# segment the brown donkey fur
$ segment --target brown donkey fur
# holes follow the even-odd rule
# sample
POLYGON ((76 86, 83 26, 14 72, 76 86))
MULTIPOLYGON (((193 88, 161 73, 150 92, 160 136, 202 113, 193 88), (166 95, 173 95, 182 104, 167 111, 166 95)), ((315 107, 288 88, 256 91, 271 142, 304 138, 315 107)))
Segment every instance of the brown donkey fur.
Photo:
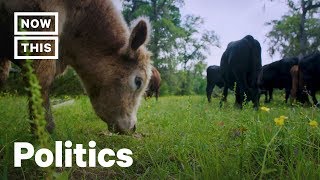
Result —
POLYGON ((146 98, 151 98, 154 93, 157 101, 159 96, 160 90, 161 77, 159 72, 154 66, 152 69, 152 75, 149 82, 146 93, 146 98))
POLYGON ((300 87, 301 87, 303 83, 303 79, 301 77, 303 76, 302 72, 299 71, 299 67, 298 65, 294 65, 290 70, 290 72, 292 79, 292 86, 290 96, 291 94, 290 102, 291 104, 295 101, 297 100, 298 101, 305 104, 310 104, 310 102, 308 96, 303 93, 300 87))
MULTIPOLYGON (((59 61, 45 60, 35 61, 34 66, 36 74, 40 82, 42 89, 42 95, 47 113, 46 118, 48 122, 47 130, 52 132, 54 125, 50 111, 49 96, 49 90, 55 76, 62 72, 68 64, 72 66, 79 76, 90 99, 92 105, 97 115, 108 124, 109 130, 122 133, 134 130, 137 120, 136 116, 142 94, 145 90, 151 76, 150 52, 144 47, 149 38, 150 26, 147 20, 142 18, 135 21, 130 31, 123 19, 121 14, 116 10, 111 0, 61 0, 53 1, 31 0, 24 1, 14 0, 10 1, 0 0, 0 15, 4 14, 8 16, 9 20, 0 23, 1 27, 12 28, 8 30, 0 30, 0 37, 8 41, 0 43, 0 49, 6 44, 13 44, 13 26, 11 21, 13 18, 13 12, 18 11, 54 11, 59 12, 59 61)), ((3 48, 7 51, 0 52, 0 58, 5 58, 12 59, 12 49, 7 49, 3 48)), ((22 61, 13 61, 21 65, 22 61)))
POLYGON ((298 88, 299 82, 299 69, 298 65, 294 65, 290 70, 290 72, 292 79, 292 86, 290 94, 291 95, 290 102, 291 104, 296 100, 298 88))
POLYGON ((0 89, 4 86, 5 82, 7 79, 9 75, 9 72, 11 65, 10 61, 6 59, 1 60, 3 61, 0 60, 0 89))

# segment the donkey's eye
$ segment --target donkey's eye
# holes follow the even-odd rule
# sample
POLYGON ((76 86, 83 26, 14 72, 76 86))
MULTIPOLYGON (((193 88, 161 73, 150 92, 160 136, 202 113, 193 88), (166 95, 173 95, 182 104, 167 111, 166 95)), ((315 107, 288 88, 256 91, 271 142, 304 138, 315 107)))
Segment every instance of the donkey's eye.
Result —
POLYGON ((142 83, 142 78, 140 77, 135 77, 135 84, 137 88, 138 91, 141 87, 142 83))

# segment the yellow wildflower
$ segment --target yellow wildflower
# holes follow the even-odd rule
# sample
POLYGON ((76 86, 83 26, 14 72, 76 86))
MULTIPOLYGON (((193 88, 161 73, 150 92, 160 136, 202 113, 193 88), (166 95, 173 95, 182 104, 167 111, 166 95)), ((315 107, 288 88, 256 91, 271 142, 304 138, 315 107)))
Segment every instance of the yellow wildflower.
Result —
POLYGON ((318 122, 315 120, 313 120, 309 122, 309 125, 314 128, 317 127, 318 127, 318 122))
POLYGON ((261 110, 267 112, 271 111, 270 110, 270 108, 262 106, 263 107, 260 107, 261 110))
POLYGON ((279 117, 277 118, 275 118, 274 121, 277 126, 283 126, 284 124, 284 120, 286 119, 279 117))
POLYGON ((281 115, 283 116, 278 117, 285 120, 286 119, 288 119, 288 117, 281 115))

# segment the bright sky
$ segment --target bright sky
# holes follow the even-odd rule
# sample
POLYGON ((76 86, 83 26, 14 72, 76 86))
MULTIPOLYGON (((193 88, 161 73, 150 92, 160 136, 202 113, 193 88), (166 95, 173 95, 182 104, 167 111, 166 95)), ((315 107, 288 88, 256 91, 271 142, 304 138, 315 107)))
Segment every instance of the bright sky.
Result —
MULTIPOLYGON (((204 18, 205 22, 204 28, 210 30, 214 30, 220 38, 221 48, 212 47, 211 52, 206 61, 209 65, 219 65, 222 54, 230 41, 238 40, 249 34, 256 38, 260 42, 262 49, 262 64, 266 64, 281 59, 278 55, 271 57, 267 53, 268 46, 265 35, 271 28, 265 25, 264 23, 275 19, 279 19, 289 10, 283 0, 279 0, 272 2, 269 0, 185 0, 185 6, 181 8, 182 15, 191 14, 198 15, 204 18)), ((119 8, 120 8, 119 0, 114 0, 119 8)))

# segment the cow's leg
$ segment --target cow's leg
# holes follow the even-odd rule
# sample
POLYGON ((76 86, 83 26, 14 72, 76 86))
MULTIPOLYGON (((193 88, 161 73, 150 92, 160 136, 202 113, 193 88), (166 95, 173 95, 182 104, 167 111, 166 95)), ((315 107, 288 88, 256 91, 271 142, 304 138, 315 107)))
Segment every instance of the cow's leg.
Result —
POLYGON ((236 94, 235 106, 241 109, 242 109, 242 104, 244 100, 244 93, 248 91, 245 91, 244 85, 244 81, 243 81, 240 76, 238 79, 237 77, 236 86, 236 90, 235 94, 236 94))
POLYGON ((304 102, 304 105, 309 106, 311 105, 312 107, 312 103, 309 99, 309 95, 310 97, 311 93, 309 93, 309 91, 306 86, 302 89, 302 98, 304 102))
MULTIPOLYGON (((42 104, 45 109, 45 118, 47 122, 46 127, 47 131, 50 133, 54 132, 53 131, 55 126, 53 118, 51 111, 49 96, 49 92, 51 85, 53 82, 55 75, 56 66, 55 65, 55 60, 41 60, 37 61, 33 61, 33 64, 34 72, 38 80, 41 87, 41 95, 43 102, 42 104)), ((34 115, 35 115, 31 107, 33 106, 32 101, 29 101, 30 119, 34 119, 34 115)), ((35 128, 34 124, 31 124, 32 130, 34 132, 35 128)))
POLYGON ((291 82, 290 99, 290 104, 292 105, 295 100, 297 100, 297 96, 299 85, 299 79, 298 72, 299 74, 298 67, 296 64, 295 66, 294 66, 290 69, 291 79, 292 81, 291 82))
POLYGON ((5 82, 9 76, 9 72, 11 65, 10 61, 6 59, 2 59, 1 61, 0 59, 0 89, 4 86, 5 82))
POLYGON ((297 87, 293 86, 290 91, 290 104, 292 105, 295 100, 296 100, 297 96, 297 87))
POLYGON ((290 95, 290 91, 292 91, 288 88, 286 89, 285 90, 285 103, 287 103, 290 95))
POLYGON ((311 90, 311 96, 314 103, 314 106, 315 104, 318 108, 319 107, 318 100, 317 102, 316 95, 316 91, 315 90, 311 90))
POLYGON ((226 102, 227 101, 228 89, 227 85, 228 84, 224 83, 223 91, 223 95, 221 99, 219 105, 220 103, 220 109, 222 106, 223 102, 226 102))
POLYGON ((298 101, 305 105, 310 105, 309 97, 307 93, 303 92, 305 91, 303 90, 298 89, 297 92, 297 97, 296 95, 297 99, 296 97, 297 101, 298 101))
POLYGON ((262 92, 260 88, 259 91, 259 95, 258 99, 259 97, 258 101, 260 102, 261 94, 262 92))
POLYGON ((273 101, 273 88, 270 88, 269 91, 269 101, 270 103, 272 99, 273 101))
POLYGON ((254 109, 257 110, 258 110, 259 105, 260 93, 259 88, 254 86, 254 87, 250 89, 251 97, 252 99, 251 100, 253 104, 254 109))
POLYGON ((290 104, 292 105, 297 99, 298 93, 297 95, 298 91, 298 84, 299 86, 298 77, 293 73, 297 73, 295 72, 292 70, 291 69, 292 82, 292 86, 290 92, 290 104))
POLYGON ((206 91, 207 95, 208 102, 210 103, 211 102, 211 98, 214 86, 213 84, 207 83, 206 91))
POLYGON ((227 101, 228 91, 228 86, 227 88, 226 83, 223 90, 223 95, 222 100, 226 102, 227 101))
POLYGON ((268 92, 267 88, 264 92, 265 98, 265 103, 268 103, 268 92))
POLYGON ((237 106, 242 109, 242 107, 244 100, 244 94, 246 94, 248 100, 249 96, 250 97, 254 103, 253 97, 251 97, 250 96, 252 96, 252 92, 247 83, 246 77, 247 76, 243 73, 240 72, 236 74, 241 74, 241 75, 237 77, 237 82, 236 86, 237 91, 236 94, 238 94, 238 98, 236 95, 236 106, 237 106))
POLYGON ((256 99, 254 100, 256 100, 254 104, 255 111, 256 110, 258 110, 258 108, 260 105, 260 92, 259 88, 256 88, 255 91, 256 95, 256 99))
POLYGON ((235 90, 236 91, 235 94, 236 97, 235 102, 235 107, 242 109, 243 95, 244 91, 240 89, 242 88, 241 87, 239 83, 238 82, 235 90))

